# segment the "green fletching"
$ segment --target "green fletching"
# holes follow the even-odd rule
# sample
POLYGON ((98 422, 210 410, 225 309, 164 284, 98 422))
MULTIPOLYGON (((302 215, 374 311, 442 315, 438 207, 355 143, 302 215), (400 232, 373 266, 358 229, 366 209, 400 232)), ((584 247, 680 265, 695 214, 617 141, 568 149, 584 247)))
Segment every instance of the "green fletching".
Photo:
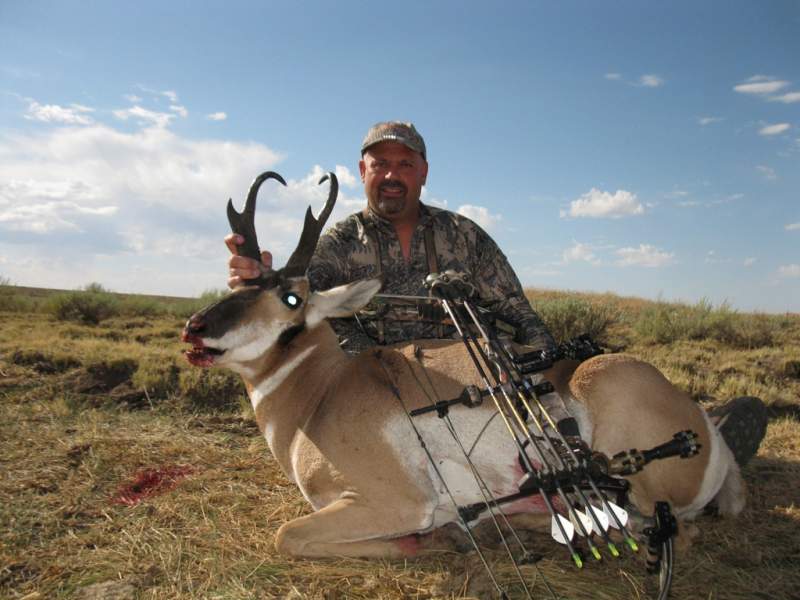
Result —
POLYGON ((613 557, 619 557, 620 555, 619 551, 613 543, 609 543, 608 547, 613 557))
POLYGON ((629 537, 625 539, 631 549, 635 552, 638 552, 638 546, 634 540, 632 540, 634 539, 629 537))

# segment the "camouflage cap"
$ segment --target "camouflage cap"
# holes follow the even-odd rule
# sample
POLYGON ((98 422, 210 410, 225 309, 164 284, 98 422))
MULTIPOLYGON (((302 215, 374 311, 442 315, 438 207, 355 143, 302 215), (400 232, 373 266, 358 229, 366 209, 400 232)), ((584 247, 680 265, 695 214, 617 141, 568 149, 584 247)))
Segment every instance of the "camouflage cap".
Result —
POLYGON ((412 150, 421 154, 423 159, 427 160, 425 142, 412 123, 408 122, 391 121, 376 123, 368 132, 363 141, 361 151, 362 157, 370 146, 385 141, 392 141, 400 143, 412 150))

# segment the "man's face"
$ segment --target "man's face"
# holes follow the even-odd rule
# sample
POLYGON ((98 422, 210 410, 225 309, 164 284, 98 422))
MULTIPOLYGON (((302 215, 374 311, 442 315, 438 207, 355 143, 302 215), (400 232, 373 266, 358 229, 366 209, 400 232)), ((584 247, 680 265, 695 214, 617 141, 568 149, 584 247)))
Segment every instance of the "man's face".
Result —
POLYGON ((425 183, 429 165, 420 154, 397 142, 383 141, 368 148, 359 164, 360 172, 369 205, 377 214, 388 220, 393 222, 416 217, 418 211, 421 188, 425 183))

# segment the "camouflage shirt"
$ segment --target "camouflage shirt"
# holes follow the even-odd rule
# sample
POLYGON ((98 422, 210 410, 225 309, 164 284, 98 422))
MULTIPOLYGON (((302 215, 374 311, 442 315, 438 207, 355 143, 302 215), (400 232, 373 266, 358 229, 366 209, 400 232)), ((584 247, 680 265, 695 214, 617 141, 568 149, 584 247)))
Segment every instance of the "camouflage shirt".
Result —
MULTIPOLYGON (((420 204, 420 218, 411 240, 410 261, 404 260, 399 240, 392 224, 369 209, 352 215, 336 224, 321 236, 309 268, 308 275, 312 289, 323 290, 362 279, 379 278, 383 281, 380 294, 427 296, 428 292, 423 283, 431 269, 426 250, 425 231, 429 228, 436 257, 435 265, 440 273, 449 270, 465 273, 476 288, 482 306, 487 307, 516 329, 516 341, 539 349, 554 348, 554 340, 525 297, 520 283, 505 256, 487 233, 471 220, 456 213, 420 204)), ((331 323, 347 352, 357 352, 377 343, 389 344, 416 339, 455 336, 454 328, 423 319, 394 319, 391 313, 378 320, 367 318, 332 319, 331 323)))

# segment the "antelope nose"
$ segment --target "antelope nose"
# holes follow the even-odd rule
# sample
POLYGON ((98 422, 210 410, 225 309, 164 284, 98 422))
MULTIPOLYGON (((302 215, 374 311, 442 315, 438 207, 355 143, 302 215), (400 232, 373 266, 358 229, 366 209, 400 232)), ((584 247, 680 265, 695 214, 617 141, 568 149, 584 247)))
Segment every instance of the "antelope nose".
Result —
POLYGON ((198 318, 192 317, 187 322, 184 328, 182 336, 184 338, 191 335, 196 335, 202 333, 205 329, 205 324, 202 320, 198 318))

